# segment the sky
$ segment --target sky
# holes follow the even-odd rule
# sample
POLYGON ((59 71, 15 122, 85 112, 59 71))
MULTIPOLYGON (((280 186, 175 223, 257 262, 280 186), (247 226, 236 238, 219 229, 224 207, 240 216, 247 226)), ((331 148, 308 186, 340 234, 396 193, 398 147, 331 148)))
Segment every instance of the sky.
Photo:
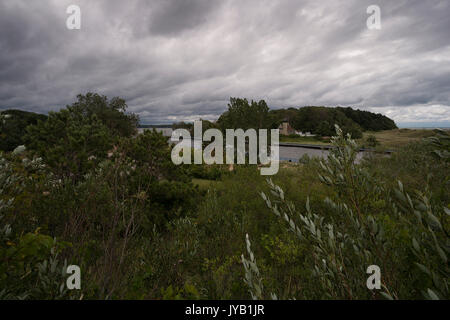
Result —
POLYGON ((239 97, 256 100, 264 99, 271 108, 299 107, 307 105, 347 106, 384 114, 395 120, 397 124, 450 126, 450 0, 348 0, 344 1, 292 0, 68 0, 0 0, 0 110, 14 108, 42 113, 58 110, 74 102, 78 93, 96 92, 111 98, 117 96, 126 99, 129 111, 139 114, 142 124, 158 124, 201 119, 215 120, 225 111, 230 97, 239 97), (70 15, 66 11, 69 5, 78 5, 81 11, 81 29, 69 30, 65 24, 70 15), (367 8, 374 4, 380 7, 380 29, 369 29, 367 8))

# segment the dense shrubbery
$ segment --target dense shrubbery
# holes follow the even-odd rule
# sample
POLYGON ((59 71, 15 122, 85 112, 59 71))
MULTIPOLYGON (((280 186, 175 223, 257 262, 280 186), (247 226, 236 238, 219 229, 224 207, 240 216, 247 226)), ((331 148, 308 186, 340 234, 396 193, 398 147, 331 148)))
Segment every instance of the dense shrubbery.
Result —
POLYGON ((71 107, 50 116, 49 122, 29 128, 29 149, 0 155, 0 298, 59 299, 184 299, 232 299, 267 298, 328 299, 395 298, 408 299, 439 298, 448 299, 449 213, 449 137, 444 132, 424 142, 407 146, 389 157, 376 153, 358 164, 354 163, 356 145, 342 134, 333 139, 337 147, 326 161, 304 157, 299 165, 282 164, 279 172, 268 185, 256 165, 235 166, 232 172, 225 166, 174 166, 170 158, 171 150, 166 138, 154 130, 132 137, 132 125, 113 125, 115 117, 125 119, 124 115, 105 116, 103 98, 78 98, 86 107, 71 107), (81 291, 65 289, 65 265, 79 265, 82 273, 81 291), (366 267, 373 264, 380 265, 383 287, 379 292, 366 289, 366 267), (203 179, 201 190, 191 182, 192 178, 203 179))
POLYGON ((18 110, 8 110, 0 112, 0 151, 8 152, 13 150, 17 147, 24 144, 24 140, 23 138, 26 132, 26 127, 30 125, 34 125, 38 123, 38 121, 45 121, 47 118, 47 116, 40 114, 18 110))
POLYGON ((137 116, 125 114, 126 106, 125 102, 117 97, 109 102, 106 97, 95 94, 89 93, 85 95, 79 95, 77 102, 58 112, 50 112, 46 122, 39 121, 36 125, 27 127, 27 134, 24 139, 28 148, 40 155, 60 178, 69 177, 74 180, 80 179, 85 174, 97 166, 106 157, 107 153, 120 138, 131 138, 136 132, 137 116))
MULTIPOLYGON (((67 298, 66 290, 61 289, 60 295, 44 294, 45 288, 41 286, 46 280, 44 272, 49 264, 55 265, 55 256, 65 247, 62 258, 80 266, 84 272, 84 297, 99 298, 113 297, 126 280, 122 276, 134 258, 129 251, 133 246, 138 246, 143 236, 157 230, 165 230, 169 221, 180 218, 196 208, 200 195, 199 189, 192 184, 185 168, 174 166, 170 159, 170 147, 165 137, 155 131, 148 131, 134 138, 136 128, 133 115, 124 115, 125 108, 122 99, 113 99, 109 104, 105 97, 89 94, 78 97, 79 101, 66 109, 50 114, 48 121, 28 127, 27 150, 22 149, 1 157, 2 187, 0 197, 2 208, 2 261, 1 268, 4 272, 2 296, 8 298, 20 297, 37 298, 67 298), (53 237, 66 241, 71 246, 61 246, 58 241, 53 245, 53 237), (18 281, 29 274, 30 282, 18 281)), ((64 276, 58 264, 58 280, 64 276)))
MULTIPOLYGON (((19 224, 15 223, 15 216, 11 217, 11 212, 15 214, 15 204, 25 192, 31 176, 25 176, 17 172, 17 168, 0 154, 0 221, 1 225, 0 234, 0 288, 0 299, 25 299, 38 298, 43 299, 70 298, 70 294, 65 286, 65 265, 57 258, 62 249, 69 247, 70 243, 58 241, 47 235, 41 233, 38 228, 31 232, 19 224)), ((23 167, 31 172, 42 170, 42 163, 38 158, 31 161, 23 158, 23 167)))
MULTIPOLYGON (((317 298, 362 299, 377 298, 379 294, 390 299, 407 298, 450 299, 449 283, 450 275, 448 256, 450 252, 448 229, 450 225, 450 211, 440 203, 432 203, 432 196, 430 190, 416 191, 414 196, 410 196, 399 180, 396 188, 388 188, 363 165, 354 164, 358 146, 349 138, 345 138, 339 128, 338 135, 333 142, 337 148, 333 149, 327 161, 321 164, 320 181, 333 188, 333 197, 324 199, 329 212, 314 212, 308 200, 303 214, 297 210, 291 202, 287 201, 282 189, 270 181, 271 192, 275 195, 275 199, 270 198, 265 193, 261 193, 268 206, 276 215, 284 220, 296 239, 298 248, 310 248, 305 255, 303 264, 305 272, 317 280, 315 290, 301 293, 301 298, 317 298), (380 292, 368 290, 365 286, 366 270, 370 265, 378 265, 382 271, 382 288, 380 292)), ((250 254, 250 260, 243 258, 247 280, 254 298, 269 298, 268 294, 263 292, 259 271, 256 264, 247 238, 247 248, 250 254)), ((440 169, 446 170, 445 166, 441 164, 440 169)))

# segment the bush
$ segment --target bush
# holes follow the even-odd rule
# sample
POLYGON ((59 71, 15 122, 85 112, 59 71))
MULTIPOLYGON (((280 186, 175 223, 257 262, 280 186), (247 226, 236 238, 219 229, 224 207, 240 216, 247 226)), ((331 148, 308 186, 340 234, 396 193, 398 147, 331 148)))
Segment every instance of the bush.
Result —
POLYGON ((36 124, 40 121, 44 121, 48 118, 46 115, 29 112, 18 110, 8 110, 0 112, 0 151, 7 151, 5 152, 13 151, 16 147, 24 144, 25 142, 23 138, 26 132, 27 126, 36 124))
POLYGON ((2 226, 0 230, 0 289, 0 299, 66 299, 71 296, 65 287, 66 263, 62 265, 58 259, 58 254, 71 243, 57 241, 49 236, 40 233, 38 228, 35 232, 25 233, 21 230, 15 230, 7 221, 6 216, 10 210, 14 208, 15 199, 14 195, 20 195, 24 184, 23 177, 14 172, 11 163, 0 154, 0 222, 2 226))
MULTIPOLYGON (((388 190, 378 183, 365 167, 355 163, 357 148, 356 143, 349 136, 345 138, 341 130, 337 126, 337 136, 332 139, 336 148, 331 151, 327 161, 321 163, 322 171, 320 175, 321 181, 335 190, 336 199, 326 198, 325 202, 333 214, 314 213, 308 200, 305 213, 300 213, 291 202, 287 201, 282 189, 270 180, 271 193, 276 197, 272 200, 265 193, 261 194, 267 205, 275 215, 283 219, 298 242, 299 246, 306 245, 312 249, 305 257, 305 264, 317 282, 316 288, 310 292, 303 294, 302 298, 363 299, 377 298, 381 296, 389 299, 408 298, 446 299, 450 297, 449 285, 450 273, 447 257, 450 252, 448 232, 450 209, 439 207, 433 207, 429 201, 429 194, 418 191, 416 197, 410 197, 399 181, 398 188, 388 190), (367 277, 366 270, 370 265, 378 265, 382 271, 382 292, 368 290, 365 286, 367 277)), ((243 259, 247 282, 254 298, 269 297, 261 291, 259 275, 247 238, 247 244, 250 260, 243 259)))
POLYGON ((373 148, 377 147, 380 143, 379 142, 374 135, 369 135, 366 139, 366 144, 364 144, 368 147, 373 148))

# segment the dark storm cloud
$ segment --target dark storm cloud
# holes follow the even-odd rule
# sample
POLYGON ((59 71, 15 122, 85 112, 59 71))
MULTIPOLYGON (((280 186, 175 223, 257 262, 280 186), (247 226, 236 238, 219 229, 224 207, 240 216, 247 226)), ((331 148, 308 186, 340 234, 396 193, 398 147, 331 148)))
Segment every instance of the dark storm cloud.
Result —
POLYGON ((381 30, 368 30, 366 9, 373 1, 253 0, 132 0, 128 1, 110 0, 89 1, 85 0, 3 0, 0 4, 0 109, 19 108, 41 112, 58 109, 73 102, 77 94, 93 91, 112 97, 120 96, 126 99, 131 111, 138 113, 145 123, 167 123, 180 120, 215 119, 225 110, 230 96, 265 100, 274 108, 309 105, 349 105, 387 114, 400 122, 429 121, 450 121, 450 5, 448 1, 388 0, 378 1, 381 11, 381 30), (72 31, 66 28, 66 8, 71 4, 79 5, 82 13, 82 30, 72 31))
POLYGON ((183 0, 185 1, 174 0, 166 1, 160 0, 158 1, 154 1, 151 8, 155 10, 150 10, 149 21, 149 31, 152 33, 162 35, 174 36, 187 30, 199 27, 206 22, 210 11, 221 3, 208 0, 183 0))

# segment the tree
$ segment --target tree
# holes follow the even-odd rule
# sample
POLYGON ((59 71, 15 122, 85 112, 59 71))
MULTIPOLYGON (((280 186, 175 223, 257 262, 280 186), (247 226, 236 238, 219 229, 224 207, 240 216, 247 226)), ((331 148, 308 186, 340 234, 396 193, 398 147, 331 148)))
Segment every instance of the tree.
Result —
POLYGON ((138 115, 133 114, 125 114, 128 107, 124 99, 118 97, 114 97, 109 102, 107 97, 94 93, 88 93, 85 95, 78 95, 77 97, 78 101, 67 107, 70 111, 81 113, 83 116, 90 117, 95 114, 100 121, 115 135, 129 137, 136 134, 139 121, 138 115))
POLYGON ((96 115, 86 116, 77 111, 68 109, 64 109, 58 112, 50 112, 47 122, 38 122, 38 124, 27 128, 27 134, 25 138, 29 149, 36 152, 44 159, 45 163, 51 167, 56 175, 60 177, 69 177, 76 180, 93 168, 101 159, 106 157, 107 151, 111 149, 113 145, 113 137, 107 127, 100 121, 96 115))
POLYGON ((292 121, 293 127, 299 130, 310 132, 324 136, 330 136, 334 134, 334 125, 336 124, 340 126, 345 134, 350 133, 354 139, 362 137, 362 128, 355 122, 346 116, 342 111, 337 108, 319 107, 308 106, 308 107, 299 108, 297 115, 292 121))
POLYGON ((25 135, 26 131, 26 127, 30 125, 37 124, 38 120, 44 121, 48 118, 46 115, 29 112, 18 110, 7 110, 0 113, 0 150, 8 152, 14 150, 18 146, 24 144, 23 136, 25 135))
POLYGON ((257 130, 260 129, 271 129, 274 125, 274 117, 269 112, 269 108, 264 100, 257 102, 252 100, 250 104, 247 99, 235 98, 230 98, 230 102, 228 105, 228 111, 222 114, 217 121, 222 130, 229 129, 237 129, 239 128, 245 130, 252 128, 257 130))
POLYGON ((171 147, 168 142, 168 138, 161 133, 154 130, 146 130, 141 134, 134 138, 130 138, 122 139, 118 148, 118 153, 127 157, 134 163, 140 177, 144 177, 145 176, 157 181, 165 179, 166 180, 177 180, 186 182, 191 180, 186 175, 185 169, 181 166, 176 166, 171 160, 171 147))
POLYGON ((346 108, 338 107, 336 109, 344 113, 347 117, 351 119, 363 128, 363 130, 373 131, 388 130, 396 129, 397 127, 393 120, 379 113, 376 114, 368 111, 359 110, 355 110, 349 107, 346 108))
POLYGON ((129 115, 125 114, 126 107, 125 100, 118 98, 114 98, 109 102, 107 98, 97 94, 89 93, 85 95, 78 95, 78 101, 59 112, 50 112, 47 122, 38 121, 36 125, 29 126, 25 138, 28 148, 38 153, 53 170, 58 177, 69 177, 76 180, 86 173, 107 157, 107 153, 120 138, 127 138, 133 136, 136 132, 138 118, 134 114, 129 115))

